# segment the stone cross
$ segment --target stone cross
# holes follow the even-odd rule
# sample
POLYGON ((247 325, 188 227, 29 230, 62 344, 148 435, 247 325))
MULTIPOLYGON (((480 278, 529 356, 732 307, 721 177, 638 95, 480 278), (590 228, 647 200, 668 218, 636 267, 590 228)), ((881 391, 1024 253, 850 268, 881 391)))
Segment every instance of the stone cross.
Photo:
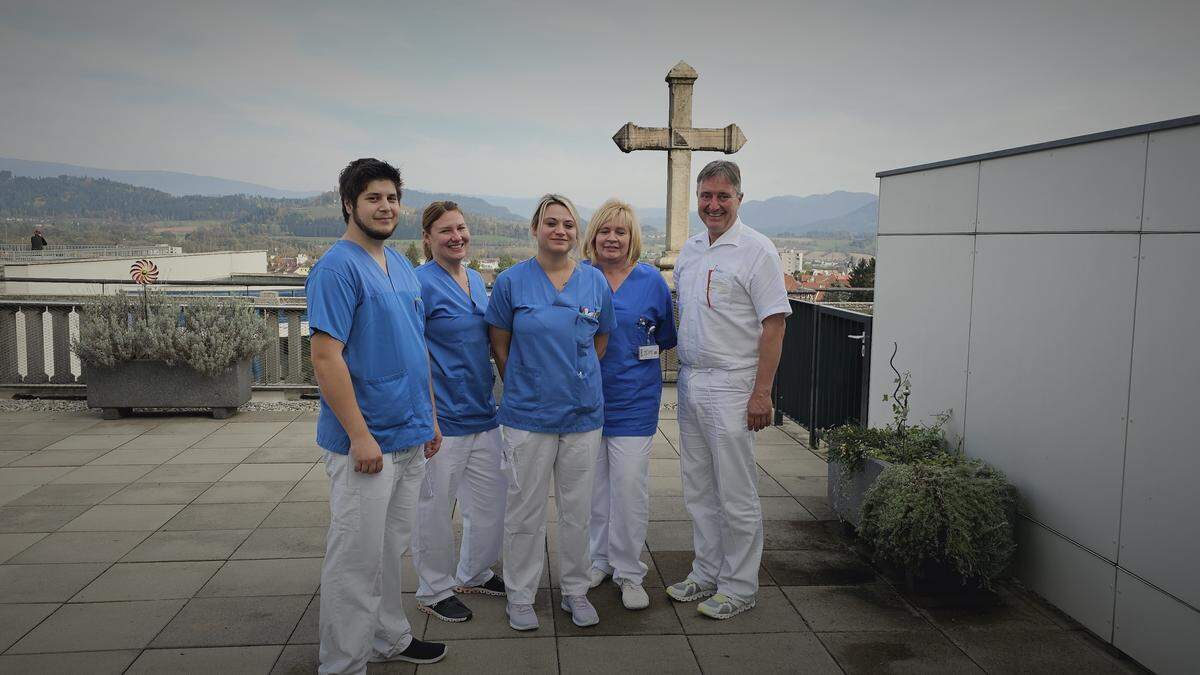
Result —
POLYGON ((669 86, 670 104, 668 128, 645 128, 628 122, 613 137, 614 142, 625 154, 637 150, 664 150, 668 152, 668 174, 666 240, 666 251, 657 264, 667 274, 672 270, 679 252, 687 238, 690 213, 690 186, 691 155, 692 151, 716 151, 731 154, 737 152, 747 141, 737 124, 731 124, 723 128, 692 128, 692 107, 693 85, 698 76, 697 71, 681 60, 668 73, 665 79, 669 86))

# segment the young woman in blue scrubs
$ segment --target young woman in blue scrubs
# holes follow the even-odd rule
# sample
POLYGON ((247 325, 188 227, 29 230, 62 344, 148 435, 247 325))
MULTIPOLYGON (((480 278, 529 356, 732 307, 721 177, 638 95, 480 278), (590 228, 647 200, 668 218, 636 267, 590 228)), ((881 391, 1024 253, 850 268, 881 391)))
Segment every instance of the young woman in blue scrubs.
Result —
POLYGON ((417 269, 425 316, 425 336, 430 354, 438 424, 444 436, 440 452, 427 463, 424 485, 419 498, 413 534, 413 561, 420 581, 416 595, 420 609, 443 621, 458 622, 469 620, 473 613, 454 593, 478 593, 502 597, 505 592, 504 583, 490 568, 499 558, 507 480, 500 467, 501 443, 492 388, 493 381, 487 323, 483 320, 489 301, 482 276, 465 265, 471 236, 462 212, 453 201, 436 201, 425 209, 422 220, 424 253, 428 261, 417 269), (455 561, 452 509, 456 497, 463 511, 462 550, 455 561))
POLYGON ((605 202, 592 217, 585 240, 584 255, 603 273, 612 292, 617 326, 611 334, 601 365, 605 406, 603 434, 595 468, 593 504, 590 527, 591 587, 597 586, 610 575, 620 589, 624 607, 633 610, 646 608, 650 601, 642 585, 647 568, 639 558, 645 543, 649 512, 648 471, 653 437, 657 430, 662 384, 660 352, 676 345, 672 297, 659 269, 637 261, 641 253, 641 231, 631 205, 614 199, 605 202))
POLYGON ((546 533, 545 516, 552 470, 558 514, 558 550, 563 608, 578 627, 598 624, 598 615, 585 596, 589 588, 588 525, 592 495, 592 475, 604 420, 600 360, 614 323, 611 291, 601 272, 590 266, 579 264, 569 256, 577 244, 579 219, 573 203, 559 195, 545 195, 532 216, 531 231, 537 242, 537 255, 506 270, 496 279, 486 316, 498 367, 505 383, 499 414, 504 442, 504 458, 509 477, 503 548, 504 571, 510 627, 528 631, 539 627, 533 604, 543 564, 546 533))

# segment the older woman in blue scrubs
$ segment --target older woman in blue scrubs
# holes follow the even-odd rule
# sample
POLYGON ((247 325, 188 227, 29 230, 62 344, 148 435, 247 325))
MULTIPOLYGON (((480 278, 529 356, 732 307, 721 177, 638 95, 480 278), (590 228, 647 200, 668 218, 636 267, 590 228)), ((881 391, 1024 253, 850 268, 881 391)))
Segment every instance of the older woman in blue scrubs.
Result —
POLYGON ((465 265, 471 236, 462 212, 454 202, 436 201, 425 209, 422 220, 424 250, 428 262, 417 269, 425 315, 425 335, 430 355, 437 419, 444 438, 440 452, 427 463, 424 485, 419 498, 413 534, 413 560, 419 579, 416 597, 421 610, 443 621, 459 622, 471 619, 471 610, 456 596, 456 592, 503 596, 505 591, 503 582, 490 568, 499 558, 507 480, 500 467, 501 443, 492 389, 493 381, 487 323, 483 320, 489 302, 482 276, 465 265), (460 553, 455 561, 452 509, 456 497, 463 513, 463 533, 460 553))
POLYGON ((642 586, 647 567, 639 558, 645 542, 649 513, 648 470, 653 437, 657 430, 662 384, 660 352, 676 345, 672 297, 659 269, 637 261, 641 253, 641 231, 631 205, 614 199, 603 204, 592 217, 585 240, 584 255, 603 273, 612 292, 617 326, 611 335, 601 366, 604 388, 605 418, 594 478, 593 507, 590 526, 591 587, 598 586, 609 575, 621 590, 622 604, 632 610, 647 608, 650 599, 642 586))
POLYGON ((585 595, 589 589, 588 522, 592 497, 592 476, 604 419, 602 385, 599 361, 614 325, 612 294, 601 272, 590 266, 579 264, 569 256, 577 244, 579 220, 574 204, 561 195, 545 195, 532 216, 531 231, 537 242, 537 255, 506 270, 496 280, 486 316, 498 367, 506 385, 498 414, 504 440, 504 458, 509 475, 503 546, 504 576, 508 599, 507 612, 511 628, 530 631, 539 627, 533 604, 543 564, 546 534, 545 517, 551 471, 554 475, 558 523, 558 550, 563 610, 569 612, 578 627, 598 624, 598 614, 585 595))

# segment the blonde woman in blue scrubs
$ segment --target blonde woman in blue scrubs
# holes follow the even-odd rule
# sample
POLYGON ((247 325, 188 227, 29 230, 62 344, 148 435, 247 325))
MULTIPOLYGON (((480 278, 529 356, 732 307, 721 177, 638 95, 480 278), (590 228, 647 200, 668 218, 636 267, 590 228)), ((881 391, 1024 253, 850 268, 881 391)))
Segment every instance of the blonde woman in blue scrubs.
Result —
POLYGON ((437 419, 444 438, 439 453, 428 462, 413 532, 413 561, 419 578, 416 599, 421 610, 445 622, 463 622, 473 617, 471 611, 455 594, 505 595, 504 583, 490 568, 499 560, 507 480, 500 467, 501 443, 492 388, 493 382, 487 324, 483 319, 489 302, 482 276, 465 265, 471 236, 463 214, 455 202, 435 201, 425 209, 422 220, 424 253, 428 261, 417 269, 425 316, 425 336, 430 355, 437 419), (463 517, 463 537, 456 563, 451 511, 457 498, 463 517))
POLYGON ((562 195, 544 195, 533 214, 530 230, 537 243, 537 255, 508 269, 497 277, 486 316, 495 356, 505 387, 498 416, 502 429, 506 467, 510 474, 504 532, 503 555, 509 624, 516 630, 533 630, 539 627, 533 605, 543 564, 546 535, 545 514, 552 471, 558 512, 558 550, 563 608, 578 627, 598 624, 598 614, 585 595, 589 589, 588 525, 592 499, 593 473, 604 420, 602 385, 599 360, 615 325, 611 291, 602 273, 571 258, 578 240, 580 221, 574 205, 562 195))

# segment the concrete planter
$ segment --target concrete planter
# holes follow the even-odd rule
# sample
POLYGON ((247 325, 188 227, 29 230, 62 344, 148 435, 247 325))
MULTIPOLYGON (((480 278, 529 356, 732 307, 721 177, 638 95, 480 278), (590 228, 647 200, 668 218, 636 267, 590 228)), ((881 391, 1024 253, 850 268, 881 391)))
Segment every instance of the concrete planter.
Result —
POLYGON ((860 521, 862 501, 867 490, 890 463, 870 457, 866 457, 862 469, 856 472, 849 472, 842 463, 834 461, 828 461, 828 500, 831 507, 842 521, 848 522, 857 528, 860 521))
POLYGON ((131 413, 132 408, 210 408, 215 419, 226 419, 251 398, 251 360, 245 359, 216 376, 204 375, 185 365, 169 365, 160 361, 139 360, 122 363, 112 368, 101 368, 84 364, 88 407, 102 409, 104 419, 116 419, 131 413))

